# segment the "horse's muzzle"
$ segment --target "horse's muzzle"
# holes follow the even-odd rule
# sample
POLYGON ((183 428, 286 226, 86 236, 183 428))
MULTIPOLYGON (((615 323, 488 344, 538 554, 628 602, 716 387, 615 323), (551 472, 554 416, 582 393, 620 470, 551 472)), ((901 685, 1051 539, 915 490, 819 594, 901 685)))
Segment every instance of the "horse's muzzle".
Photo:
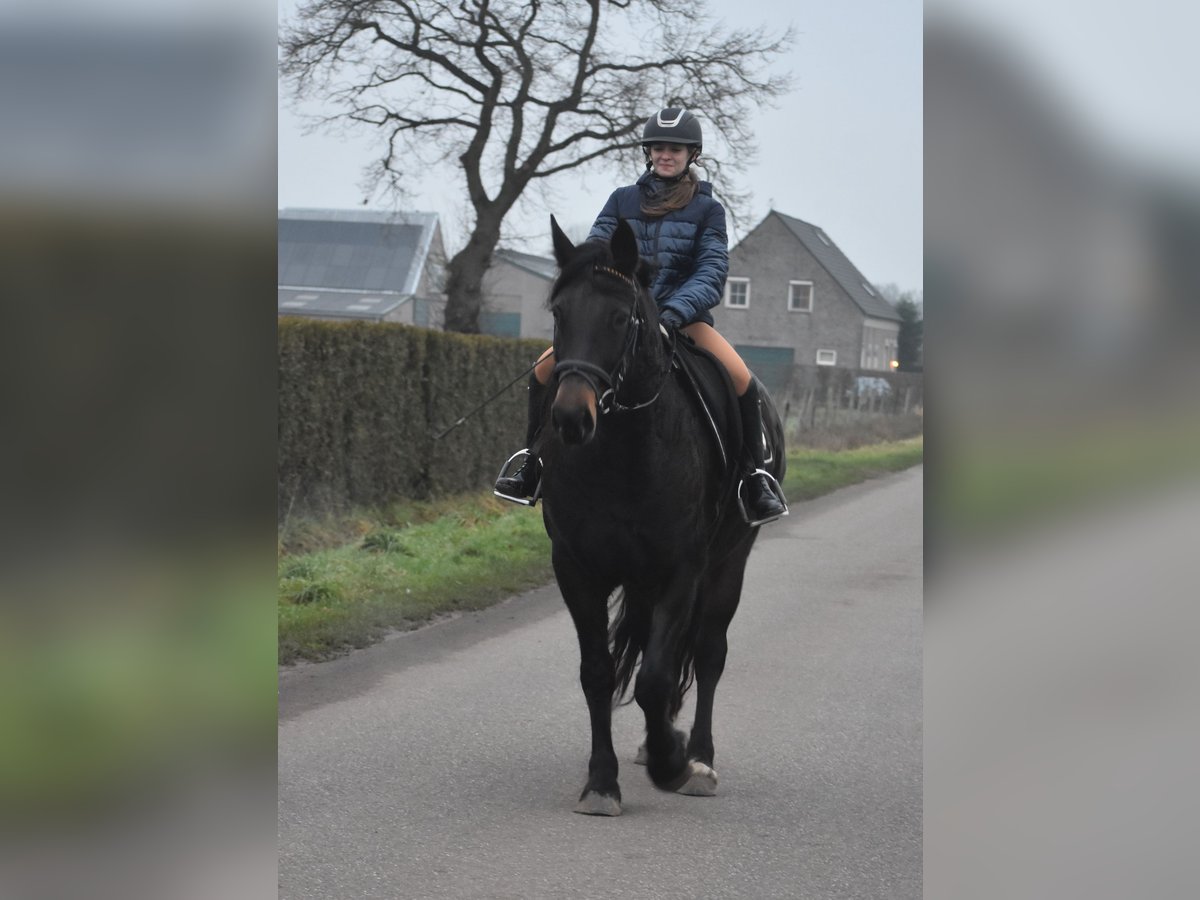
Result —
POLYGON ((568 377, 563 379, 558 388, 552 407, 552 423, 563 442, 568 445, 581 445, 591 440, 595 433, 597 417, 597 400, 595 392, 584 379, 568 377))

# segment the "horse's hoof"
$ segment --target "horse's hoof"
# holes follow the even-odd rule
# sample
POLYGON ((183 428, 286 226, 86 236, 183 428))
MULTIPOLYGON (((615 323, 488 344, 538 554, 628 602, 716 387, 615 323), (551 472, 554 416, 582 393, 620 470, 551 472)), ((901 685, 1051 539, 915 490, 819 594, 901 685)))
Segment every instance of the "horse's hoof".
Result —
POLYGON ((603 795, 588 791, 579 801, 574 808, 573 812, 585 815, 606 816, 619 816, 621 812, 621 804, 617 798, 603 795))
POLYGON ((675 789, 679 793, 691 796, 715 796, 718 781, 715 770, 703 763, 696 760, 689 760, 690 775, 681 787, 675 789))
POLYGON ((634 764, 644 766, 648 764, 648 755, 645 742, 638 747, 634 760, 634 764))

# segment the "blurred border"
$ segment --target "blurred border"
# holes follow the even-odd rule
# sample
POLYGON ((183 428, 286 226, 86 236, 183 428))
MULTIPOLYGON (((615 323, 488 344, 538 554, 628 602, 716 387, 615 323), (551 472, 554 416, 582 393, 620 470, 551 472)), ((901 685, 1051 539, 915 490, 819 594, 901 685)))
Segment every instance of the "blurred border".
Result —
POLYGON ((928 897, 1191 897, 1200 891, 1188 844, 1197 792, 1193 761, 1200 746, 1193 549, 1200 516, 1200 172, 1200 133, 1193 110, 1200 63, 1189 46, 1200 12, 1177 4, 937 3, 926 5, 925 77, 926 217, 927 538, 925 891, 928 897))
POLYGON ((118 4, 74 9, 19 3, 0 14, 0 271, 5 282, 0 389, 5 438, 0 444, 0 685, 0 802, 5 840, 0 849, 0 891, 4 896, 225 897, 275 896, 275 300, 275 13, 274 4, 118 4))

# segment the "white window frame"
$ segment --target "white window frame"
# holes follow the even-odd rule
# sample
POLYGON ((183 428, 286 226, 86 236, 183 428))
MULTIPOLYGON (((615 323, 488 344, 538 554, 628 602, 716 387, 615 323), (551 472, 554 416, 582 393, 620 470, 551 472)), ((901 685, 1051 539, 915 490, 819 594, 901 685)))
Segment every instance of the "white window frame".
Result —
POLYGON ((814 287, 813 282, 809 281, 789 280, 788 301, 788 312, 812 313, 814 304, 814 287), (808 303, 806 308, 794 305, 794 288, 798 286, 807 286, 808 290, 808 303))
POLYGON ((837 350, 818 349, 816 355, 816 365, 821 366, 837 366, 837 350), (823 354, 827 357, 823 361, 823 354))
POLYGON ((724 305, 729 308, 743 310, 750 308, 751 292, 751 279, 747 277, 731 277, 726 278, 724 305), (731 284, 735 282, 745 285, 745 304, 736 304, 732 302, 731 284))

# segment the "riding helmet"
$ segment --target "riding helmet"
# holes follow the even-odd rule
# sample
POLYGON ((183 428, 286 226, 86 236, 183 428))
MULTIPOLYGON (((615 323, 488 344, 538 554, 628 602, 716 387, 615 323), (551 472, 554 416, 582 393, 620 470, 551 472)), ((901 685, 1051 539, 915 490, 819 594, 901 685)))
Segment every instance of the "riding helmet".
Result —
POLYGON ((702 132, 700 122, 694 114, 684 108, 665 108, 652 115, 647 121, 643 129, 642 140, 642 148, 648 150, 650 143, 669 143, 695 147, 697 154, 702 148, 702 132))

